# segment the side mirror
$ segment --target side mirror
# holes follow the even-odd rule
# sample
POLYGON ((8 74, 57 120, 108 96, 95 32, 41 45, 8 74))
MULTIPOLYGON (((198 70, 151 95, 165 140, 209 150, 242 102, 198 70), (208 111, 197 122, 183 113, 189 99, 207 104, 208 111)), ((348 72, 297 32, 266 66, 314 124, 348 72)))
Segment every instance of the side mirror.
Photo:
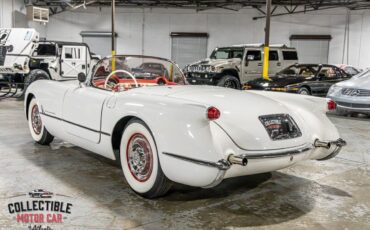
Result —
POLYGON ((86 74, 82 72, 81 71, 78 75, 78 77, 77 77, 79 82, 81 83, 85 83, 86 79, 86 74))

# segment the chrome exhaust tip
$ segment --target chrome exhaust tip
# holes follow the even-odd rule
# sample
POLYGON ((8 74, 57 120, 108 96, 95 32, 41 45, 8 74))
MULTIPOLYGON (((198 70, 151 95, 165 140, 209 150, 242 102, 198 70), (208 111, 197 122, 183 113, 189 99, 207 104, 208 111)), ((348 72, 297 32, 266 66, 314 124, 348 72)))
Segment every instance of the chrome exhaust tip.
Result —
POLYGON ((318 139, 316 139, 314 143, 315 148, 316 147, 320 147, 328 149, 330 149, 331 145, 331 142, 327 141, 321 141, 318 139))
POLYGON ((327 149, 330 149, 330 147, 335 146, 334 150, 327 156, 321 159, 318 159, 319 161, 326 160, 330 159, 334 157, 341 151, 342 147, 347 145, 346 141, 340 138, 334 141, 319 141, 318 139, 314 142, 314 146, 317 147, 323 147, 327 149))
POLYGON ((231 164, 235 164, 243 166, 246 166, 248 163, 248 159, 246 157, 240 156, 236 156, 232 154, 228 156, 228 162, 231 164))
POLYGON ((336 147, 340 147, 340 148, 344 146, 346 146, 347 142, 340 138, 334 141, 321 141, 318 139, 315 140, 314 145, 316 147, 322 147, 328 149, 330 149, 332 146, 333 145, 336 147))

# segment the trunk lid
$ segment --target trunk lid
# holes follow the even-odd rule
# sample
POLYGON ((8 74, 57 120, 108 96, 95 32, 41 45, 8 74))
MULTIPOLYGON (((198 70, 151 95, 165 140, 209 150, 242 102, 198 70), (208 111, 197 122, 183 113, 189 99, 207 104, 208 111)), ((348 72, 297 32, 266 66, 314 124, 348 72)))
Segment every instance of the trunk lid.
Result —
POLYGON ((274 150, 299 146, 306 144, 304 123, 297 114, 291 111, 284 105, 268 97, 256 94, 250 92, 216 87, 202 86, 192 86, 190 87, 181 87, 167 94, 167 96, 200 103, 206 106, 213 106, 217 108, 221 111, 221 117, 215 121, 218 125, 222 127, 239 147, 246 150, 274 150), (298 126, 303 136, 296 138, 272 141, 265 127, 259 119, 260 116, 272 115, 273 114, 289 114, 298 126))

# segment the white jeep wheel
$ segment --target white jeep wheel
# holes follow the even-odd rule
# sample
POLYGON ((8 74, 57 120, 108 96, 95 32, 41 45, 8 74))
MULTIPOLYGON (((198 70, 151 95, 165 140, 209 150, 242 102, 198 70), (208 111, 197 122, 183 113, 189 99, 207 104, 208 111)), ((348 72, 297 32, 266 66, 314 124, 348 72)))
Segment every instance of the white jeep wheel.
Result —
POLYGON ((145 123, 137 119, 133 119, 127 124, 122 137, 120 147, 120 158, 123 172, 127 182, 134 191, 144 197, 151 198, 161 196, 167 192, 171 185, 170 181, 166 178, 161 169, 158 157, 156 145, 152 135, 150 131, 145 124, 145 123))
POLYGON ((47 145, 51 142, 52 142, 54 137, 47 131, 41 119, 40 110, 39 106, 35 98, 32 98, 29 104, 28 109, 28 123, 32 138, 38 143, 43 145, 47 145))

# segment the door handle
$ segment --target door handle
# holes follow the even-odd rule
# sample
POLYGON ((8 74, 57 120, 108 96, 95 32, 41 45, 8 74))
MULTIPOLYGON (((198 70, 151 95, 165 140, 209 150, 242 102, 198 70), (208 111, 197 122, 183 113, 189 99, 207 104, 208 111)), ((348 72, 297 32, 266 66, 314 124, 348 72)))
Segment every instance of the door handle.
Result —
POLYGON ((81 68, 84 69, 87 67, 84 65, 82 65, 81 68))
POLYGON ((258 66, 262 66, 262 63, 258 63, 258 66))
POLYGON ((77 64, 74 62, 70 63, 75 66, 77 64))
POLYGON ((277 66, 281 66, 281 63, 279 62, 278 61, 277 66))

